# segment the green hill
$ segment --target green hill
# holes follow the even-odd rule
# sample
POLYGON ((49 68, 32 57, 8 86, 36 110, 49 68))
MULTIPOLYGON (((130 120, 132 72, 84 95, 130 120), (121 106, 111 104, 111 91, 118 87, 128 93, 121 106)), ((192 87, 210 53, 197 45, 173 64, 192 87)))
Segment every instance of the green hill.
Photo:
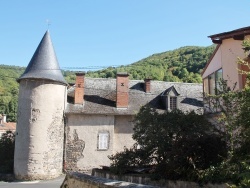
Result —
MULTIPOLYGON (((161 53, 155 54, 132 64, 127 66, 114 67, 110 67, 102 70, 94 71, 88 71, 86 76, 91 77, 98 78, 107 78, 111 77, 115 78, 117 72, 128 72, 130 76, 130 79, 139 79, 151 78, 154 80, 175 81, 182 82, 192 82, 201 83, 202 81, 200 74, 206 63, 213 52, 216 46, 212 45, 213 46, 203 47, 192 46, 182 47, 178 49, 161 53)), ((16 81, 24 71, 25 67, 10 66, 4 65, 0 65, 0 113, 8 114, 7 119, 9 121, 16 121, 17 104, 18 90, 18 84, 16 81)), ((75 71, 63 71, 63 74, 68 83, 75 83, 75 71)))
POLYGON ((112 67, 105 69, 97 71, 88 71, 86 76, 93 77, 100 77, 102 78, 115 77, 116 72, 128 72, 130 76, 130 79, 137 79, 139 80, 147 78, 151 78, 154 80, 172 81, 185 82, 189 82, 202 83, 201 72, 209 58, 215 49, 214 45, 206 47, 202 47, 192 46, 182 47, 178 49, 161 53, 155 54, 132 64, 127 66, 122 66, 114 68, 112 67))

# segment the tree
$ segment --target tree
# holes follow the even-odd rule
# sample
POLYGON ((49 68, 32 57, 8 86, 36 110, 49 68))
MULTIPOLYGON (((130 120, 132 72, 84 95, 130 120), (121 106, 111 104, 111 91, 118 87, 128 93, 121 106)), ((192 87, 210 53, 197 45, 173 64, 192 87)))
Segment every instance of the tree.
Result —
POLYGON ((125 149, 124 151, 110 157, 112 164, 111 166, 114 171, 122 173, 119 169, 123 169, 123 165, 127 168, 130 166, 137 166, 141 167, 150 165, 154 167, 154 171, 153 176, 159 178, 166 178, 174 180, 180 179, 185 180, 198 180, 200 171, 205 169, 220 162, 226 154, 226 144, 222 141, 221 134, 218 130, 214 129, 204 116, 191 111, 185 113, 179 110, 164 112, 166 113, 160 113, 149 107, 142 107, 140 111, 135 118, 135 124, 133 138, 136 142, 135 146, 130 149, 125 149), (134 156, 131 161, 130 158, 126 158, 129 155, 134 156))
MULTIPOLYGON (((249 72, 245 70, 239 70, 239 72, 243 74, 247 74, 247 81, 245 87, 242 91, 234 91, 234 87, 232 88, 229 87, 227 81, 222 79, 219 85, 221 86, 217 90, 215 95, 208 96, 209 101, 217 110, 216 118, 214 120, 218 119, 217 123, 219 127, 223 128, 225 134, 225 138, 228 145, 228 157, 223 160, 222 163, 217 166, 209 168, 205 171, 205 175, 207 179, 217 182, 221 181, 223 182, 230 181, 234 184, 230 187, 250 187, 250 147, 249 149, 250 141, 250 115, 249 117, 250 109, 250 91, 249 72)), ((246 59, 238 58, 237 63, 243 66, 250 68, 249 61, 249 57, 248 53, 250 49, 250 40, 244 40, 242 44, 243 49, 246 54, 246 59)))

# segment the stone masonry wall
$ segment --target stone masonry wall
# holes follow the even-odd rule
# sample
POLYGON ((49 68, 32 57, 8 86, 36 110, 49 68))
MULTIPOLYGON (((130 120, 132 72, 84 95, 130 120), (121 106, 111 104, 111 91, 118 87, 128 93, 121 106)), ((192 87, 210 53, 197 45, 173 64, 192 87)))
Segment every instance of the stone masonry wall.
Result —
POLYGON ((154 186, 144 185, 137 184, 119 181, 102 178, 94 177, 89 175, 78 173, 71 173, 67 174, 64 181, 60 187, 63 188, 76 188, 80 187, 93 188, 99 188, 118 187, 127 188, 131 187, 138 188, 136 187, 145 188, 154 188, 154 186))

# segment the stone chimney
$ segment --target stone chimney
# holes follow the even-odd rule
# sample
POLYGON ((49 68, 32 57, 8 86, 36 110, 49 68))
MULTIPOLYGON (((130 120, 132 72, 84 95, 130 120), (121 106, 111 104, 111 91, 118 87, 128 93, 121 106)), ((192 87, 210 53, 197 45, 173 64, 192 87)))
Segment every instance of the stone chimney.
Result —
POLYGON ((126 73, 117 73, 116 84, 116 90, 117 94, 116 99, 116 107, 119 108, 128 108, 129 100, 129 92, 128 94, 129 88, 129 80, 128 76, 130 76, 126 73))
POLYGON ((144 90, 146 93, 150 93, 151 91, 151 79, 150 78, 146 78, 145 80, 144 78, 144 90))
POLYGON ((76 73, 76 77, 75 90, 74 104, 83 104, 84 102, 84 81, 85 73, 83 72, 78 72, 80 73, 76 73))

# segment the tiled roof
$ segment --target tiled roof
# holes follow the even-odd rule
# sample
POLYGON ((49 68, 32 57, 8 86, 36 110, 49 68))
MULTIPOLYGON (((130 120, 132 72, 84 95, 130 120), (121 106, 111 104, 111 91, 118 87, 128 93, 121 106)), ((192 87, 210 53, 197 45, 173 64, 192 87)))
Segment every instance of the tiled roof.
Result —
POLYGON ((14 131, 16 130, 16 123, 14 122, 8 122, 0 124, 0 131, 5 131, 9 130, 14 131))
MULTIPOLYGON (((161 94, 173 85, 179 94, 180 103, 179 108, 184 111, 195 110, 199 109, 203 107, 202 98, 202 84, 190 83, 180 83, 157 81, 151 81, 151 93, 145 93, 144 88, 144 81, 140 80, 129 80, 129 104, 128 108, 124 109, 116 109, 116 79, 94 78, 85 78, 84 91, 85 94, 84 99, 84 105, 76 104, 69 102, 67 103, 66 114, 78 113, 87 114, 100 114, 129 115, 134 114, 138 112, 141 106, 149 104, 155 108, 161 110, 165 109, 163 103, 162 105, 161 94)), ((74 98, 74 87, 70 87, 68 93, 69 101, 74 98)))

